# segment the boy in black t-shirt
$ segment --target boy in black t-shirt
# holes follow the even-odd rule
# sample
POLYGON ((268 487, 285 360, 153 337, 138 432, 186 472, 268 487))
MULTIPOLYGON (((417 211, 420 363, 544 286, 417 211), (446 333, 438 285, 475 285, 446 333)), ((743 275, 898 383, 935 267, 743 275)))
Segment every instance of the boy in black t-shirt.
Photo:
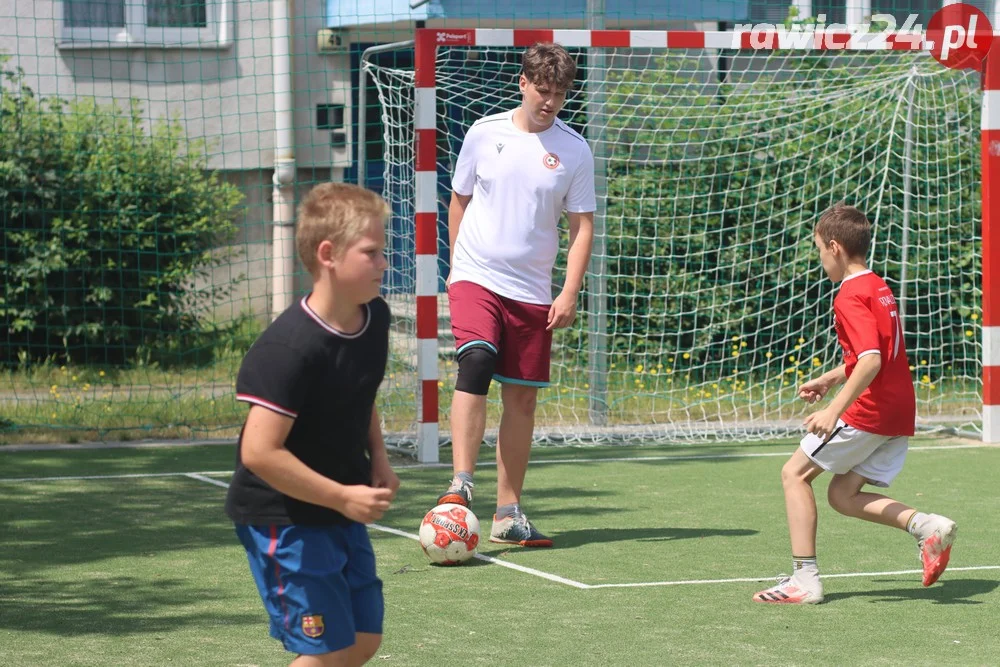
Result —
POLYGON ((297 656, 292 665, 361 665, 372 657, 380 646, 384 608, 381 582, 375 571, 375 559, 365 525, 382 517, 400 485, 388 459, 374 401, 384 375, 388 352, 389 309, 378 293, 385 268, 384 240, 388 206, 377 194, 352 185, 329 183, 315 187, 300 205, 296 248, 313 278, 313 292, 283 312, 254 343, 244 359, 237 380, 237 399, 252 404, 239 439, 236 469, 226 500, 226 510, 248 555, 251 570, 270 619, 270 634, 297 656))

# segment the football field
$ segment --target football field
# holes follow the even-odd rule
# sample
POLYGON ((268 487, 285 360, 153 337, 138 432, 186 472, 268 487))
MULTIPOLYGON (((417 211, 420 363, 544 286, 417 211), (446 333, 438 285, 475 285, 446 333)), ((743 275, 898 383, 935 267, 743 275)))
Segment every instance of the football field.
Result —
MULTIPOLYGON (((749 597, 791 566, 779 471, 795 442, 656 447, 544 448, 535 451, 522 504, 533 522, 556 540, 554 549, 526 550, 482 542, 479 558, 460 567, 431 566, 415 541, 420 520, 450 478, 450 467, 398 463, 402 486, 393 509, 371 531, 386 597, 385 638, 373 665, 648 665, 729 664, 988 665, 1000 656, 1000 527, 997 489, 1000 449, 965 440, 914 438, 906 466, 889 492, 900 501, 954 518, 960 527, 949 569, 935 587, 921 587, 916 542, 905 533, 840 516, 825 505, 825 476, 815 484, 820 516, 818 547, 827 601, 815 607, 777 607, 753 604, 749 597)), ((284 665, 291 658, 267 633, 266 617, 249 574, 245 556, 221 507, 234 458, 229 445, 0 452, 0 645, 5 665, 284 665)), ((492 451, 484 447, 474 508, 488 534, 496 481, 492 451)))

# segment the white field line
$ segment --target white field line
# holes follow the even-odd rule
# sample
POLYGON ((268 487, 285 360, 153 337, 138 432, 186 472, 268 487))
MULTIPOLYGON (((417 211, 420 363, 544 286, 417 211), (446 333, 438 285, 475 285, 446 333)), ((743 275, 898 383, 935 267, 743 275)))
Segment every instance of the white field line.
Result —
MULTIPOLYGON (((480 554, 476 554, 476 558, 487 562, 583 590, 609 588, 661 587, 667 586, 757 582, 773 580, 774 576, 720 579, 702 579, 631 583, 603 584, 586 584, 541 571, 480 554)), ((922 569, 892 571, 825 574, 820 578, 849 578, 922 574, 922 569)), ((418 535, 373 523, 370 528, 419 542, 418 535)), ((953 567, 949 568, 948 572, 986 570, 1000 570, 1000 565, 953 567)), ((196 474, 189 474, 188 477, 217 486, 228 488, 226 483, 196 474)))
MULTIPOLYGON (((641 456, 629 457, 545 459, 533 460, 530 465, 586 463, 617 462, 683 461, 690 460, 713 460, 776 457, 786 457, 791 455, 795 450, 778 452, 757 452, 745 453, 641 456)), ((934 445, 909 447, 907 451, 925 451, 963 449, 995 449, 996 445, 985 443, 971 443, 958 445, 934 445)), ((422 464, 418 463, 394 466, 394 469, 410 469, 451 467, 451 464, 439 463, 422 464)), ((479 467, 496 466, 496 461, 478 462, 479 467)))
POLYGON ((197 473, 176 472, 166 473, 144 473, 97 475, 63 476, 12 478, 0 478, 0 483, 38 482, 57 481, 76 481, 101 480, 156 478, 164 478, 186 476, 194 474, 207 475, 231 475, 233 470, 226 471, 205 471, 197 473))
MULTIPOLYGON (((547 580, 581 589, 587 589, 588 585, 545 572, 501 560, 480 554, 476 554, 476 558, 490 563, 542 578, 547 580)), ((418 535, 373 523, 368 527, 382 532, 419 541, 418 535)), ((186 477, 224 488, 228 488, 229 484, 218 480, 212 479, 196 473, 186 474, 186 477)))
MULTIPOLYGON (((541 459, 530 462, 532 466, 552 464, 562 464, 616 462, 645 462, 668 461, 712 460, 759 458, 789 456, 791 452, 760 452, 720 454, 664 455, 655 456, 570 458, 562 459, 541 459)), ((169 473, 141 473, 109 475, 59 476, 43 477, 0 478, 0 483, 55 481, 98 480, 184 476, 195 474, 210 476, 231 475, 233 470, 224 471, 202 471, 194 473, 179 472, 169 473)), ((996 449, 995 445, 983 443, 973 443, 958 445, 935 445, 910 447, 908 451, 931 451, 977 449, 996 449)), ((451 468, 450 464, 437 463, 435 464, 410 464, 394 466, 395 470, 418 469, 451 468)), ((495 461, 479 462, 478 467, 492 467, 496 465, 495 461)))
MULTIPOLYGON (((476 553, 475 558, 497 565, 542 578, 554 582, 563 584, 580 589, 586 589, 591 586, 579 582, 531 568, 519 565, 492 557, 476 553)), ((370 527, 377 530, 398 536, 408 538, 416 541, 420 541, 418 535, 373 523, 370 527)))
MULTIPOLYGON (((773 575, 768 576, 721 579, 701 579, 631 583, 602 584, 588 585, 587 589, 624 588, 655 587, 686 585, 719 584, 772 581, 777 578, 773 575)), ((819 575, 822 578, 849 578, 922 574, 922 570, 905 570, 878 572, 839 573, 819 575)), ((985 566, 949 567, 947 572, 983 570, 1000 570, 1000 565, 989 565, 985 566)))
POLYGON ((224 482, 207 477, 205 475, 197 473, 187 473, 185 476, 195 480, 203 482, 223 488, 229 489, 229 484, 224 482))
MULTIPOLYGON (((773 575, 753 577, 718 579, 701 579, 649 582, 602 584, 586 584, 556 575, 477 553, 475 558, 503 567, 583 590, 613 588, 659 587, 685 585, 708 585, 715 584, 761 582, 774 579, 773 575)), ((0 482, 30 482, 35 481, 152 478, 182 476, 223 488, 228 488, 228 484, 219 480, 212 479, 206 475, 228 475, 231 471, 211 471, 202 473, 154 473, 94 476, 23 478, 0 479, 0 482)), ((835 578, 889 576, 913 574, 921 574, 923 570, 901 570, 881 572, 823 574, 820 578, 835 578)), ((418 541, 417 535, 378 524, 370 524, 371 528, 390 534, 418 541)), ((948 571, 1000 570, 1000 565, 988 565, 986 566, 952 567, 948 571)), ((662 460, 667 457, 643 457, 639 459, 629 458, 616 459, 620 461, 645 460, 662 460)), ((969 448, 965 445, 956 447, 924 447, 919 449, 969 448)), ((592 459, 593 463, 610 459, 592 459)), ((768 453, 761 456, 770 456, 776 454, 768 453)), ((743 457, 753 455, 733 455, 743 457)), ((689 457, 672 457, 685 459, 689 457)))

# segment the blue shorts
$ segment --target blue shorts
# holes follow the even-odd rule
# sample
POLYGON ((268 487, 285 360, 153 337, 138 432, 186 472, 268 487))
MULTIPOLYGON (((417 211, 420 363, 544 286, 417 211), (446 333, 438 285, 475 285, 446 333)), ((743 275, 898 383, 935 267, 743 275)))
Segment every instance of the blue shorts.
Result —
POLYGON ((343 526, 258 526, 236 525, 236 532, 247 552, 250 568, 270 619, 270 635, 283 643, 286 650, 297 654, 316 655, 345 649, 355 644, 355 632, 382 634, 384 607, 381 580, 376 576, 374 552, 365 526, 356 522, 343 526))

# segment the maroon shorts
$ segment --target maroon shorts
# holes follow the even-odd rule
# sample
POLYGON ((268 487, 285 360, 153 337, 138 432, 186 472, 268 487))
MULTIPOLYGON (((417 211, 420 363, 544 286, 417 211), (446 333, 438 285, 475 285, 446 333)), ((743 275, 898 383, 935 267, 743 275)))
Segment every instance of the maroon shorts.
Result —
POLYGON ((477 284, 467 281, 462 281, 449 285, 448 292, 452 328, 458 353, 477 345, 489 348, 498 354, 493 378, 501 382, 539 387, 549 386, 552 331, 546 330, 550 306, 521 302, 501 296, 477 284))

